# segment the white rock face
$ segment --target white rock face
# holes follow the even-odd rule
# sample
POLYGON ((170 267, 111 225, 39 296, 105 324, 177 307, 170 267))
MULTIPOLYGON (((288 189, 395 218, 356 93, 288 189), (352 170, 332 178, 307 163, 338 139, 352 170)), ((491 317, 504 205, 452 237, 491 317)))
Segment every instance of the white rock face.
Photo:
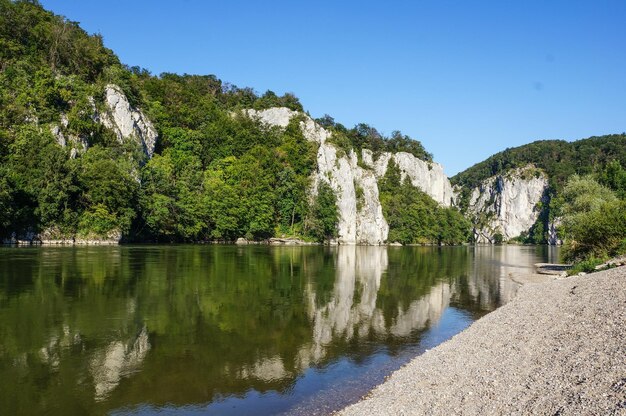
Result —
POLYGON ((377 182, 373 172, 362 168, 357 165, 357 157, 353 150, 349 155, 338 156, 336 147, 328 143, 322 143, 319 148, 317 156, 318 171, 314 179, 314 191, 321 180, 329 184, 337 196, 337 204, 339 209, 338 240, 339 244, 366 244, 379 245, 385 242, 389 231, 389 227, 383 215, 379 197, 377 182))
POLYGON ((392 158, 400 167, 403 177, 408 176, 413 184, 421 189, 442 205, 449 206, 455 195, 448 179, 443 172, 443 168, 438 163, 427 163, 407 153, 383 153, 374 162, 372 151, 363 150, 362 157, 365 167, 359 166, 357 154, 352 150, 347 154, 326 141, 332 134, 316 123, 307 115, 284 108, 272 108, 265 110, 246 110, 245 114, 269 125, 286 127, 293 116, 300 115, 304 116, 300 126, 306 139, 318 144, 317 163, 318 168, 314 178, 312 192, 316 193, 317 187, 320 181, 328 182, 337 195, 337 204, 339 209, 338 244, 364 244, 377 245, 385 243, 388 235, 389 227, 383 215, 379 197, 377 181, 384 176, 389 162, 392 158))
POLYGON ((316 123, 307 115, 285 108, 273 108, 265 110, 245 110, 248 116, 255 118, 268 125, 286 127, 293 116, 300 115, 304 116, 300 126, 306 139, 319 145, 317 156, 317 171, 313 179, 313 187, 312 192, 316 193, 319 182, 323 181, 329 184, 337 196, 337 204, 339 209, 338 244, 369 244, 376 245, 383 244, 387 238, 389 227, 383 215, 378 195, 377 181, 373 171, 364 169, 357 165, 357 155, 352 151, 349 155, 338 154, 338 150, 331 144, 326 142, 331 133, 316 123))
POLYGON ((448 207, 455 201, 455 195, 451 183, 444 173, 442 165, 434 162, 427 162, 417 158, 411 154, 404 152, 393 153, 384 152, 374 161, 373 153, 367 149, 363 149, 363 161, 368 165, 373 167, 377 178, 381 178, 385 175, 390 160, 393 160, 400 169, 402 180, 408 176, 412 184, 430 196, 441 205, 448 207))
POLYGON ((477 243, 495 243, 495 235, 500 233, 505 241, 518 236, 523 232, 528 232, 540 214, 537 204, 542 200, 544 192, 548 185, 548 179, 546 175, 531 166, 510 171, 503 175, 498 175, 487 179, 472 191, 468 210, 468 214, 474 223, 474 236, 477 243))
MULTIPOLYGON (((107 112, 100 114, 92 97, 90 99, 92 110, 91 118, 96 122, 101 123, 115 133, 120 142, 126 139, 133 139, 138 141, 147 157, 151 158, 154 152, 156 141, 158 137, 156 130, 150 121, 141 110, 132 107, 122 90, 117 85, 109 84, 105 89, 107 112)), ((74 158, 88 149, 89 145, 88 138, 64 133, 69 124, 66 114, 61 114, 60 125, 51 125, 50 130, 59 145, 63 147, 71 147, 70 157, 74 158)))
POLYGON ((273 126, 287 127, 291 118, 299 113, 284 107, 275 107, 270 109, 262 110, 248 109, 243 112, 251 118, 259 119, 258 120, 268 125, 273 126))
POLYGON ((101 120, 102 124, 114 131, 120 141, 130 138, 135 138, 141 145, 146 155, 151 158, 154 152, 156 141, 158 136, 156 130, 150 121, 143 113, 140 109, 133 108, 122 90, 116 85, 108 84, 105 89, 105 101, 109 112, 102 115, 101 120))

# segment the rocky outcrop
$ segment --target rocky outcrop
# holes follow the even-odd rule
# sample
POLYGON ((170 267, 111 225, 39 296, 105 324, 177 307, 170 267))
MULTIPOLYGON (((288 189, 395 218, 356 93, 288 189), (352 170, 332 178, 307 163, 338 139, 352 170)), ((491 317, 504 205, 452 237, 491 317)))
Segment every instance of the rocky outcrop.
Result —
POLYGON ((332 134, 316 123, 307 115, 285 108, 273 108, 265 110, 247 110, 246 114, 268 125, 286 127, 294 116, 300 115, 302 119, 300 124, 304 137, 308 140, 318 144, 317 160, 317 171, 313 179, 313 187, 312 191, 315 195, 320 180, 328 183, 336 194, 339 211, 338 236, 337 243, 342 244, 371 244, 376 245, 383 244, 386 240, 389 228, 382 212, 382 208, 378 196, 377 181, 373 171, 358 166, 358 159, 354 150, 347 154, 326 141, 332 134))
POLYGON ((328 143, 322 143, 319 148, 317 156, 318 171, 314 179, 314 190, 321 180, 329 183, 337 196, 337 204, 339 209, 338 244, 369 244, 378 245, 385 242, 389 231, 389 227, 383 215, 382 208, 379 198, 377 182, 373 172, 362 168, 358 164, 356 153, 352 151, 348 154, 340 155, 336 147, 328 143))
POLYGON ((38 244, 40 243, 39 236, 38 234, 34 232, 29 230, 22 233, 11 232, 10 237, 2 239, 2 244, 7 245, 16 245, 20 246, 38 244))
MULTIPOLYGON (((69 124, 69 120, 65 114, 61 114, 61 121, 60 125, 53 125, 51 128, 51 132, 58 144, 62 147, 71 147, 70 158, 74 159, 78 154, 82 154, 89 146, 88 141, 86 137, 81 137, 71 134, 64 133, 69 124)), ((91 118, 97 118, 97 112, 93 100, 91 100, 94 112, 91 118)))
POLYGON ((339 212, 338 237, 337 242, 341 244, 365 244, 378 245, 386 242, 389 227, 383 215, 378 189, 378 180, 384 176, 390 159, 393 159, 400 168, 403 176, 408 176, 412 183, 431 196, 442 205, 449 206, 454 196, 451 186, 440 164, 424 162, 407 153, 383 153, 375 160, 371 151, 363 150, 361 164, 355 150, 346 152, 328 141, 332 133, 318 125, 307 115, 285 108, 272 108, 265 110, 246 110, 245 114, 268 125, 286 127, 294 116, 301 116, 300 126, 306 139, 318 144, 317 161, 317 171, 313 179, 313 190, 314 195, 320 181, 327 182, 336 193, 339 212))
POLYGON ((250 109, 243 111, 246 115, 259 121, 267 125, 274 126, 278 126, 283 128, 287 127, 293 116, 301 115, 302 119, 300 122, 300 126, 306 139, 323 145, 331 135, 331 133, 318 124, 307 115, 284 107, 275 107, 264 110, 258 110, 250 109))
POLYGON ((447 207, 452 205, 455 200, 455 194, 449 180, 443 170, 443 166, 437 163, 424 161, 409 153, 403 152, 394 153, 382 152, 374 161, 374 156, 372 151, 365 149, 363 151, 363 159, 364 163, 373 168, 377 178, 381 178, 385 175, 390 160, 393 160, 400 170, 403 181, 407 176, 412 184, 430 196, 440 204, 447 207))
POLYGON ((66 234, 56 227, 50 227, 39 233, 29 231, 22 233, 17 233, 13 232, 10 237, 2 240, 2 244, 23 246, 32 245, 51 245, 55 246, 62 245, 118 245, 123 239, 122 233, 118 230, 112 230, 104 236, 90 235, 87 236, 83 235, 66 234))
POLYGON ((468 209, 468 215, 474 224, 474 238, 477 243, 492 243, 500 241, 506 241, 518 236, 524 232, 528 232, 536 221, 540 213, 539 202, 541 202, 548 184, 548 178, 543 172, 530 165, 523 168, 514 169, 504 174, 488 178, 472 191, 468 209))
MULTIPOLYGON (((146 156, 150 159, 154 152, 158 135, 156 130, 150 121, 141 110, 131 106, 126 96, 118 85, 108 84, 105 89, 105 102, 106 108, 103 113, 99 112, 92 97, 89 98, 92 112, 90 116, 94 122, 100 123, 112 131, 116 136, 119 142, 126 140, 136 140, 146 156)), ((67 115, 62 114, 59 125, 51 125, 50 130, 55 139, 60 146, 71 148, 70 157, 74 158, 88 149, 89 145, 88 137, 81 137, 67 133, 68 121, 67 115)))
POLYGON ((126 139, 133 138, 138 141, 147 157, 151 158, 154 152, 156 141, 158 136, 156 130, 150 121, 141 110, 131 106, 126 96, 118 86, 110 84, 105 87, 105 103, 107 107, 107 111, 101 117, 102 124, 113 131, 117 136, 119 141, 126 139))

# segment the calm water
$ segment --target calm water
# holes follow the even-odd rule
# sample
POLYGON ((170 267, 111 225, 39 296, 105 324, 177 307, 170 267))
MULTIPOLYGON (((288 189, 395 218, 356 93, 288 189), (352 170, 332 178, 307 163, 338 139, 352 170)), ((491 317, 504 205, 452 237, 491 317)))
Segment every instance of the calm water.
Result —
POLYGON ((456 247, 450 248, 400 247, 136 246, 112 247, 0 248, 0 409, 2 414, 200 414, 324 414, 354 401, 408 360, 466 328, 472 321, 511 299, 518 288, 507 276, 530 268, 534 262, 556 260, 548 247, 456 247))

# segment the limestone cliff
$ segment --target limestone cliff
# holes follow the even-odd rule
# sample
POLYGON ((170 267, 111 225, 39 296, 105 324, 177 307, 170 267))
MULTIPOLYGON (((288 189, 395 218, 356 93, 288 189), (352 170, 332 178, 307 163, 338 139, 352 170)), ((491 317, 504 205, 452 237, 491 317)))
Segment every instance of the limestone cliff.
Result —
POLYGON ((409 153, 403 152, 393 153, 383 152, 375 160, 373 153, 369 150, 363 149, 363 162, 374 169, 377 178, 381 178, 385 175, 389 161, 393 160, 399 168, 403 179, 408 176, 412 184, 430 196, 436 201, 442 205, 447 207, 452 205, 455 199, 455 194, 449 181, 443 170, 443 166, 437 163, 424 161, 409 153))
POLYGON ((336 193, 340 216, 338 227, 338 243, 343 244, 372 244, 377 245, 385 242, 388 234, 389 227, 383 215, 379 197, 377 181, 373 171, 365 169, 357 165, 357 154, 353 151, 345 155, 338 154, 338 150, 331 144, 324 143, 319 146, 317 157, 318 170, 314 179, 315 189, 319 181, 327 181, 336 193))
POLYGON ((292 117, 299 114, 303 116, 300 126, 306 139, 318 144, 317 161, 317 171, 313 179, 312 193, 316 192, 319 181, 326 181, 336 193, 339 212, 338 236, 337 243, 342 244, 371 244, 376 245, 386 243, 389 227, 384 217, 379 199, 378 180, 385 174, 389 161, 393 158, 400 168, 403 176, 408 176, 413 184, 421 189, 443 205, 449 206, 453 198, 452 188, 448 179, 444 174, 440 164, 425 162, 407 153, 382 153, 375 161, 372 151, 363 150, 361 164, 355 150, 345 152, 326 140, 331 137, 331 133, 316 123, 308 116, 285 108, 273 108, 265 110, 246 110, 247 115, 269 125, 286 127, 292 117))
MULTIPOLYGON (((141 110, 132 106, 121 88, 112 84, 105 86, 105 106, 104 111, 99 111, 94 100, 90 97, 92 111, 90 116, 92 120, 103 125, 112 131, 120 142, 127 140, 135 140, 149 159, 153 156, 158 135, 156 130, 151 122, 141 110)), ((71 157, 73 158, 85 151, 89 146, 89 138, 75 136, 66 132, 68 125, 68 117, 62 113, 60 124, 51 126, 50 130, 59 145, 63 147, 69 146, 71 150, 71 157)))
MULTIPOLYGON (((408 153, 402 152, 395 153, 383 152, 376 155, 368 149, 363 149, 360 160, 354 149, 347 152, 328 141, 332 134, 306 115, 286 108, 272 108, 265 110, 247 110, 246 114, 268 125, 286 127, 293 116, 302 115, 300 126, 306 139, 318 144, 317 169, 313 179, 313 195, 320 181, 328 182, 336 194, 339 211, 338 244, 384 244, 387 239, 389 227, 383 215, 378 193, 378 182, 385 174, 391 159, 399 168, 403 179, 407 177, 413 185, 419 188, 444 207, 457 205, 457 193, 444 173, 441 164, 421 160, 408 153)), ((542 199, 548 184, 547 175, 530 165, 485 180, 472 191, 466 216, 474 223, 474 238, 477 243, 493 243, 501 239, 507 241, 529 231, 538 218, 540 211, 538 204, 542 199)))
POLYGON ((530 165, 523 168, 514 169, 503 174, 491 177, 485 180, 477 187, 472 190, 467 213, 474 225, 474 238, 477 243, 493 243, 498 240, 507 241, 529 231, 538 218, 540 211, 537 204, 541 202, 548 184, 548 178, 543 172, 530 165))
POLYGON ((156 130, 150 121, 140 109, 132 107, 123 91, 116 85, 108 84, 105 89, 105 101, 108 111, 103 114, 101 118, 101 122, 116 133, 118 140, 133 138, 140 144, 147 157, 151 158, 154 152, 156 141, 158 136, 156 130))

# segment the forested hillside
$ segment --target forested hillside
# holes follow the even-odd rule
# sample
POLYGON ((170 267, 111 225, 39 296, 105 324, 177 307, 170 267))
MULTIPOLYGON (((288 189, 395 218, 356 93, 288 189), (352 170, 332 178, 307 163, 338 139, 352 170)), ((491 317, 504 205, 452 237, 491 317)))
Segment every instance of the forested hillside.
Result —
MULTIPOLYGON (((271 127, 246 116, 239 110, 284 107, 302 112, 302 105, 292 93, 278 96, 270 90, 260 96, 252 89, 227 84, 212 76, 165 74, 154 76, 142 68, 124 66, 98 35, 89 35, 77 24, 43 9, 36 1, 0 0, 0 237, 41 235, 48 239, 92 239, 124 237, 126 241, 180 241, 233 240, 240 237, 259 240, 280 234, 318 240, 335 237, 337 220, 336 195, 322 184, 315 199, 311 192, 311 178, 316 166, 316 144, 304 139, 297 116, 286 128, 271 127), (104 91, 120 89, 134 112, 150 119, 159 136, 153 153, 147 153, 133 137, 122 137, 110 129, 111 108, 104 91)), ((387 138, 364 122, 350 129, 325 116, 317 121, 333 132, 332 141, 345 150, 367 148, 375 151, 405 151, 429 162, 433 158, 420 143, 397 131, 387 138)), ((418 206, 436 211, 444 209, 428 200, 418 206)), ((448 216, 460 215, 452 209, 448 216)))
POLYGON ((456 175, 450 179, 453 184, 468 188, 476 187, 487 178, 514 168, 523 167, 529 164, 533 164, 547 173, 550 179, 552 187, 556 190, 561 190, 568 177, 574 174, 582 175, 596 172, 601 169, 609 162, 613 160, 619 161, 622 166, 626 166, 626 134, 620 134, 595 137, 569 142, 562 140, 550 140, 538 141, 514 148, 509 148, 496 154, 456 175))
MULTIPOLYGON (((124 66, 98 35, 89 35, 76 23, 44 10, 35 0, 0 0, 0 238, 59 240, 122 239, 126 241, 167 242, 233 241, 239 238, 262 240, 275 236, 293 236, 317 242, 341 237, 341 232, 353 232, 358 223, 364 235, 377 235, 375 244, 387 241, 408 244, 457 244, 471 240, 471 225, 450 202, 456 198, 442 169, 420 142, 396 131, 387 137, 365 122, 348 129, 328 115, 312 121, 294 94, 262 93, 225 83, 212 75, 151 74, 145 69, 124 66), (273 124, 250 115, 250 109, 284 112, 291 114, 288 122, 273 124), (324 130, 325 144, 305 135, 305 126, 324 130)), ((524 242, 547 242, 548 227, 570 210, 578 191, 563 192, 572 175, 593 174, 591 178, 623 200, 626 189, 626 134, 587 138, 576 142, 542 141, 500 152, 451 179, 458 187, 457 207, 466 209, 472 190, 488 177, 531 164, 546 173, 549 181, 545 199, 525 208, 542 211, 535 225, 517 239, 524 242)), ((609 196, 603 209, 621 207, 609 196)), ((352 236, 345 241, 369 243, 366 237, 352 236)), ((564 229, 574 223, 565 221, 564 229)))

